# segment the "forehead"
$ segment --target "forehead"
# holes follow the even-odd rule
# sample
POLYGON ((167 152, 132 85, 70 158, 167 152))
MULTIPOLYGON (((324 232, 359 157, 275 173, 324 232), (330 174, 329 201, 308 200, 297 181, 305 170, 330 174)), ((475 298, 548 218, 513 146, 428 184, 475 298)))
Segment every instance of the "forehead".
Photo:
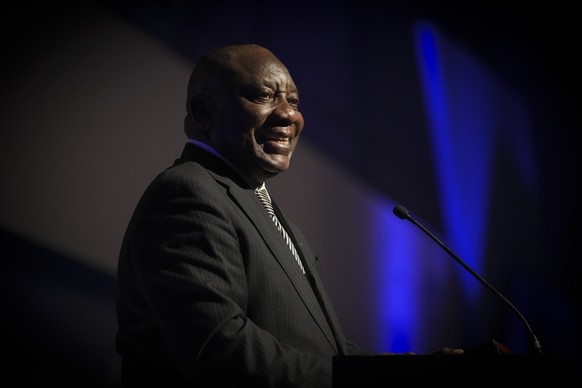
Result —
POLYGON ((232 79, 235 83, 248 84, 271 84, 274 86, 296 89, 295 84, 287 68, 275 57, 271 53, 257 52, 250 52, 237 56, 233 56, 229 62, 228 66, 232 73, 232 79))

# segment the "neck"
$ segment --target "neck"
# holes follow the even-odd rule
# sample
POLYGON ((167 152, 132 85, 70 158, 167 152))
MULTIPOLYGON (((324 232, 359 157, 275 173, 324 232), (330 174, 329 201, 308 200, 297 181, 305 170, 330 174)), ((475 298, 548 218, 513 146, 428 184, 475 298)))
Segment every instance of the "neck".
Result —
POLYGON ((206 150, 222 160, 222 161, 228 165, 241 176, 250 187, 255 188, 259 187, 265 184, 265 181, 271 177, 262 176, 258 177, 253 174, 249 175, 245 173, 238 167, 233 163, 221 154, 213 147, 209 144, 203 141, 195 139, 189 139, 188 142, 206 150))

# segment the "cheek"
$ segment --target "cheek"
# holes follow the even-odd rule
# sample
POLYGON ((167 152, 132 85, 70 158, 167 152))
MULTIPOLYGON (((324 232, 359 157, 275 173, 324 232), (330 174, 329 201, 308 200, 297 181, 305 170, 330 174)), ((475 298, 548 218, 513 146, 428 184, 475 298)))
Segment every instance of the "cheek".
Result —
POLYGON ((262 113, 259 106, 241 98, 222 105, 219 113, 219 120, 228 125, 231 131, 244 132, 248 132, 248 130, 259 118, 262 113))
POLYGON ((270 116, 273 112, 273 107, 268 104, 255 104, 249 103, 243 107, 245 119, 249 125, 257 126, 261 126, 270 116))

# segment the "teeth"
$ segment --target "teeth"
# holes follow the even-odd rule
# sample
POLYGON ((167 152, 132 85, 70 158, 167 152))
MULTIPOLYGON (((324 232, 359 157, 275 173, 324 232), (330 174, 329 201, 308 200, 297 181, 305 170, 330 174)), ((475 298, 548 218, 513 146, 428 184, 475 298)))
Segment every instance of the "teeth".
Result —
POLYGON ((267 136, 267 140, 275 141, 280 142, 285 142, 289 143, 291 140, 291 138, 287 137, 269 136, 267 136))

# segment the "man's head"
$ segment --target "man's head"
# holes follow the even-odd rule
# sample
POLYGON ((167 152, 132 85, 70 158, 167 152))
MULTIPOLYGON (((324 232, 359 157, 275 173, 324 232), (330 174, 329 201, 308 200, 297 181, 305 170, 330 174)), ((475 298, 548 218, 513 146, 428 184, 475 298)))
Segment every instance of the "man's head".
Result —
POLYGON ((212 146, 221 154, 228 159, 257 184, 281 172, 286 171, 304 125, 302 114, 298 110, 299 97, 296 86, 286 67, 268 50, 258 45, 236 45, 220 48, 204 56, 197 64, 192 74, 188 89, 187 115, 185 123, 185 130, 188 137, 202 141, 212 146))

